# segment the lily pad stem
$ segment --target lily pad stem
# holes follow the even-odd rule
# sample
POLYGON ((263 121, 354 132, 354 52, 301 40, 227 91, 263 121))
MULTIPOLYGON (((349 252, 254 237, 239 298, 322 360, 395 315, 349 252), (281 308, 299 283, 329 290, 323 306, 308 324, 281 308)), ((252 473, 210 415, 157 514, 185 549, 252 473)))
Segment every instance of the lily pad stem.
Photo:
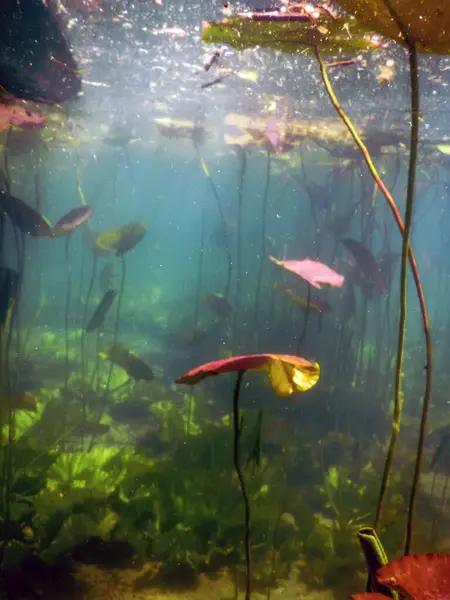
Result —
MULTIPOLYGON (((415 172, 417 157, 418 129, 418 80, 417 57, 413 44, 410 48, 411 84, 416 88, 411 93, 413 112, 412 123, 416 122, 411 131, 411 141, 406 214, 408 228, 407 230, 393 198, 380 176, 374 164, 367 148, 361 139, 352 123, 341 106, 334 92, 318 48, 314 49, 325 88, 335 109, 361 151, 371 174, 387 201, 403 238, 402 257, 408 256, 421 311, 426 347, 426 378, 417 459, 408 517, 407 536, 405 554, 409 554, 415 500, 422 459, 424 437, 431 394, 432 369, 433 361, 431 335, 428 314, 423 290, 414 254, 409 243, 409 235, 411 223, 415 172)), ((375 530, 379 527, 399 433, 401 412, 401 377, 404 342, 404 324, 406 288, 402 284, 401 297, 401 313, 397 356, 393 422, 390 442, 383 475, 375 522, 375 530)), ((402 259, 402 278, 406 278, 406 269, 402 259)))
POLYGON ((250 600, 251 596, 251 550, 250 509, 250 504, 242 471, 240 465, 240 445, 241 429, 239 413, 239 398, 242 381, 244 375, 244 371, 239 371, 237 377, 236 383, 233 396, 233 419, 234 441, 234 449, 233 456, 235 469, 239 480, 244 503, 245 515, 245 545, 246 567, 246 585, 245 600, 250 600))

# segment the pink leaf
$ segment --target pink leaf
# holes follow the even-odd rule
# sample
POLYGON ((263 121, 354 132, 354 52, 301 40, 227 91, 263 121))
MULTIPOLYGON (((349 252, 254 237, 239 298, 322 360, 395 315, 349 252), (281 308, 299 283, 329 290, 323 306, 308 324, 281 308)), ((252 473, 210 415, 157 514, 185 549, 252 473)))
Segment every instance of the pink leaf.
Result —
POLYGON ((53 235, 62 235, 69 234, 82 224, 88 220, 92 214, 92 209, 89 205, 84 205, 71 210, 56 223, 52 231, 53 235))
POLYGON ((344 277, 323 263, 309 259, 298 261, 292 260, 280 261, 271 256, 270 259, 277 267, 283 268, 300 277, 309 284, 316 288, 321 289, 322 283, 333 287, 341 287, 344 282, 344 277))
POLYGON ((6 128, 11 125, 25 129, 42 129, 45 125, 45 119, 38 113, 27 110, 20 106, 14 105, 0 104, 0 123, 2 129, 6 128))

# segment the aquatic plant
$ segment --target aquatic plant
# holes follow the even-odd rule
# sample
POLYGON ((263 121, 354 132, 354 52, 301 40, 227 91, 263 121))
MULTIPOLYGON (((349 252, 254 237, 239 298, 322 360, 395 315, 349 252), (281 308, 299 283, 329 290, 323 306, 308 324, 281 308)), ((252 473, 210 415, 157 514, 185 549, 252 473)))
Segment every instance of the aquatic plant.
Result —
POLYGON ((306 330, 308 322, 311 302, 311 286, 320 290, 323 284, 339 288, 344 284, 344 277, 323 263, 309 259, 305 259, 300 261, 292 260, 288 260, 280 261, 269 255, 269 259, 278 267, 285 269, 303 279, 307 284, 307 295, 306 308, 302 333, 300 335, 297 344, 298 351, 306 335, 306 330))
MULTIPOLYGON (((440 598, 444 599, 448 597, 450 582, 450 554, 415 554, 394 560, 381 567, 376 573, 377 582, 411 600, 424 600, 428 598, 440 598)), ((379 592, 369 593, 352 594, 352 600, 381 600, 390 597, 379 592)))
POLYGON ((413 40, 417 47, 417 51, 421 53, 450 54, 450 44, 446 32, 450 26, 450 20, 446 8, 445 0, 432 0, 422 7, 412 0, 374 0, 369 4, 361 0, 339 0, 339 4, 348 12, 356 16, 357 20, 369 30, 374 31, 393 40, 409 49, 409 40, 413 40), (405 31, 408 31, 408 39, 404 37, 405 31))
POLYGON ((221 199, 218 193, 217 188, 208 169, 204 160, 199 153, 198 145, 194 145, 199 157, 200 165, 207 179, 216 202, 219 213, 223 233, 225 241, 225 249, 227 264, 227 275, 224 288, 223 296, 227 301, 230 288, 232 272, 232 262, 230 249, 228 227, 226 221, 221 199))
POLYGON ((250 508, 249 498, 240 463, 240 441, 242 424, 239 415, 239 398, 243 375, 248 371, 264 371, 268 373, 270 381, 275 393, 282 396, 290 395, 296 391, 307 391, 317 383, 320 375, 320 369, 318 363, 313 364, 299 357, 273 354, 262 354, 235 357, 204 364, 177 378, 176 383, 194 384, 209 376, 216 376, 222 373, 237 372, 237 378, 233 396, 233 426, 234 442, 233 459, 235 468, 240 484, 244 504, 245 516, 245 544, 246 566, 246 600, 250 600, 251 594, 251 551, 250 508))
POLYGON ((339 55, 346 53, 377 49, 377 42, 372 40, 365 29, 354 19, 338 19, 326 9, 315 5, 311 12, 308 2, 296 2, 284 10, 276 9, 266 12, 246 12, 218 21, 203 24, 202 40, 208 43, 226 43, 238 50, 260 46, 289 53, 312 52, 315 46, 320 45, 323 51, 339 55))
MULTIPOLYGON (((318 63, 323 83, 333 106, 361 152, 374 180, 386 199, 402 236, 401 284, 400 289, 400 314, 394 399, 395 397, 391 439, 388 448, 375 521, 375 529, 379 524, 396 448, 401 418, 401 377, 404 349, 407 291, 406 286, 408 260, 411 268, 421 311, 426 345, 426 377, 424 398, 417 450, 416 466, 412 485, 408 517, 405 553, 409 553, 412 535, 414 511, 422 462, 426 426, 430 402, 433 359, 429 321, 425 300, 415 258, 409 243, 410 230, 412 219, 419 133, 419 106, 418 39, 412 35, 409 25, 414 13, 408 10, 409 1, 405 0, 406 14, 405 18, 393 8, 389 0, 384 0, 384 5, 391 17, 389 23, 394 22, 404 44, 408 50, 410 73, 411 101, 411 138, 405 218, 403 222, 394 200, 376 169, 369 151, 337 99, 327 72, 327 67, 322 58, 322 52, 329 50, 329 44, 340 40, 333 27, 345 22, 333 15, 334 25, 315 29, 317 18, 328 20, 331 16, 327 11, 318 11, 314 23, 309 14, 301 14, 306 12, 306 4, 295 5, 284 15, 277 11, 266 13, 245 13, 220 23, 204 24, 203 40, 209 42, 226 41, 238 48, 250 47, 256 44, 291 52, 295 52, 305 48, 312 49, 318 63), (295 27, 298 21, 309 26, 304 36, 297 35, 294 42, 289 37, 289 28, 295 27), (278 27, 278 38, 273 36, 274 29, 278 27), (287 39, 283 37, 288 32, 287 39)), ((350 0, 349 7, 356 8, 358 14, 371 15, 371 11, 365 12, 362 2, 350 0)), ((434 30, 440 27, 439 20, 436 16, 441 9, 428 21, 434 30)), ((343 52, 344 46, 339 44, 338 53, 343 52)), ((359 28, 358 19, 354 19, 354 26, 359 28)), ((350 43, 357 39, 350 37, 350 43)))

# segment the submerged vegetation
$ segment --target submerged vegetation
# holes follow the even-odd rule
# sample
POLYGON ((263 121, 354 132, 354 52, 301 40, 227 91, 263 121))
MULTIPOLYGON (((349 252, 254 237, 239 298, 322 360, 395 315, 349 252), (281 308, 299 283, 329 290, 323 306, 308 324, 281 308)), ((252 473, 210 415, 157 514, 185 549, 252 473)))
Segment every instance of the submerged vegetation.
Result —
POLYGON ((53 597, 51 578, 44 585, 37 572, 66 574, 69 588, 78 579, 83 563, 139 572, 132 585, 142 590, 196 589, 202 578, 224 576, 234 589, 234 597, 295 593, 296 586, 353 595, 354 600, 378 600, 399 595, 415 600, 441 596, 450 582, 446 506, 448 487, 448 314, 441 301, 448 296, 448 143, 439 126, 422 138, 419 81, 440 82, 450 66, 423 66, 419 53, 449 53, 442 0, 431 1, 418 34, 416 9, 409 0, 342 1, 340 7, 327 3, 289 2, 251 11, 223 4, 224 17, 203 24, 201 34, 159 20, 159 11, 175 14, 159 2, 140 7, 97 0, 63 0, 61 7, 38 1, 30 11, 6 8, 2 45, 12 44, 11 58, 4 57, 0 120, 3 161, 0 191, 0 583, 8 598, 53 597), (123 49, 116 62, 136 61, 124 85, 112 86, 103 62, 96 82, 94 60, 101 59, 106 37, 97 35, 102 25, 123 49), (360 81, 382 86, 383 116, 361 119, 351 105, 360 81), (224 116, 209 117, 206 96, 228 88, 239 93, 239 102, 218 105, 224 116), (296 79, 316 68, 310 99, 299 98, 280 68, 296 79), (219 44, 197 65, 173 58, 194 44, 219 44), (204 100, 191 120, 172 108, 186 105, 189 81, 204 100), (267 88, 282 87, 283 95, 251 91, 265 65, 273 64, 267 88), (59 24, 63 17, 76 48, 90 48, 78 66, 59 24), (157 101, 153 79, 142 89, 142 71, 172 84, 157 101), (390 93, 408 82, 410 108, 401 108, 390 93), (46 33, 33 63, 34 20, 46 33), (19 17, 28 22, 17 48, 13 42, 19 17), (82 85, 111 92, 75 97, 82 85), (143 39, 174 39, 161 48, 143 39), (124 102, 112 119, 107 104, 124 102), (181 67, 188 73, 176 92, 181 67), (410 271, 415 295, 407 289, 410 271), (416 250, 425 243, 436 251, 416 250), (58 215, 54 226, 45 215, 58 215))

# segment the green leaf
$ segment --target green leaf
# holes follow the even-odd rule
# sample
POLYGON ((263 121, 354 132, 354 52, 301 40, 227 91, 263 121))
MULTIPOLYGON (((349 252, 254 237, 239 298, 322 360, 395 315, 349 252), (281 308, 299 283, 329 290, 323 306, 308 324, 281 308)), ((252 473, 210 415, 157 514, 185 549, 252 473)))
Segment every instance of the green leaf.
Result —
POLYGON ((360 52, 366 50, 373 50, 377 47, 370 38, 365 36, 367 29, 361 29, 356 20, 344 19, 334 20, 329 17, 322 16, 318 21, 289 21, 253 20, 246 16, 236 16, 225 20, 207 23, 202 34, 202 40, 207 43, 220 44, 227 44, 238 50, 255 47, 261 47, 289 53, 313 53, 313 46, 319 46, 322 53, 342 54, 360 52))
POLYGON ((338 489, 339 485, 339 478, 340 480, 338 468, 334 467, 330 467, 328 473, 327 478, 327 482, 336 490, 338 489))

